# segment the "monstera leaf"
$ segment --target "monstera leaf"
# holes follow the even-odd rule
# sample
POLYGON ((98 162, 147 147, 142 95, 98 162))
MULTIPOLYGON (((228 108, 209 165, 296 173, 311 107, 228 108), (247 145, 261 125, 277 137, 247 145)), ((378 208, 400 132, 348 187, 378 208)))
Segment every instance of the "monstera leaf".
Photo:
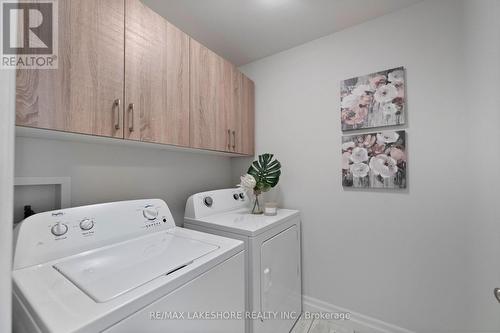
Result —
POLYGON ((265 153, 267 154, 259 155, 258 160, 254 161, 250 167, 247 173, 251 175, 255 178, 256 182, 256 189, 265 192, 276 186, 278 184, 281 173, 281 165, 279 161, 275 159, 273 161, 273 154, 265 153))

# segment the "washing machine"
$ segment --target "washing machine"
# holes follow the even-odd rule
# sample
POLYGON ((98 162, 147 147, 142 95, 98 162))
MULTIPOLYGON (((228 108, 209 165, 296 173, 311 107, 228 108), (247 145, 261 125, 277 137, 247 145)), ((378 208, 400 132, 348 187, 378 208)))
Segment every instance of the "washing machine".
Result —
POLYGON ((291 330, 302 311, 301 294, 301 249, 300 244, 301 236, 301 224, 299 210, 279 209, 276 216, 254 215, 250 213, 250 201, 243 190, 236 188, 211 191, 194 194, 187 200, 184 223, 185 228, 191 229, 244 241, 246 255, 245 259, 246 309, 246 332, 253 333, 287 333, 291 330))
POLYGON ((15 230, 16 241, 13 268, 13 332, 23 333, 48 332, 54 333, 137 332, 203 332, 226 333, 245 332, 245 322, 235 314, 242 313, 245 307, 244 262, 244 245, 241 241, 177 227, 166 203, 159 199, 116 202, 65 209, 37 214, 26 219, 15 230))

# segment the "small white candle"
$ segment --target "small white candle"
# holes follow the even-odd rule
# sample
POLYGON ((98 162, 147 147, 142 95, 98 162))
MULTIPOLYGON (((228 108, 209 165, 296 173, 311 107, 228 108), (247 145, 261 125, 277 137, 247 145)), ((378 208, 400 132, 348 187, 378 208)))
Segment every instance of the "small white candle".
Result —
POLYGON ((277 203, 275 202, 266 202, 265 205, 264 210, 264 214, 267 216, 273 216, 277 215, 277 203))

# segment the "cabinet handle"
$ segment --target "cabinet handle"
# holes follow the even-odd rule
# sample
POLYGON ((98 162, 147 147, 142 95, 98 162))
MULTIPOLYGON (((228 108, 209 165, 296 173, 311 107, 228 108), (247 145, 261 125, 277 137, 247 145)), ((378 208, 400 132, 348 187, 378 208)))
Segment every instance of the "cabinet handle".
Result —
POLYGON ((227 139, 228 144, 227 146, 229 151, 231 148, 231 131, 229 128, 227 131, 227 139))
POLYGON ((233 129, 232 133, 233 135, 233 143, 232 147, 234 151, 236 147, 236 133, 233 129))
POLYGON ((272 280, 271 269, 267 267, 266 267, 263 272, 264 274, 264 293, 268 294, 270 289, 272 285, 272 280))
POLYGON ((129 113, 128 118, 129 126, 128 128, 130 132, 133 132, 134 130, 134 103, 130 103, 129 106, 129 110, 128 108, 129 113))
POLYGON ((114 114, 114 118, 115 122, 114 126, 115 130, 121 129, 120 128, 120 109, 121 101, 120 99, 116 99, 114 102, 113 106, 114 114))

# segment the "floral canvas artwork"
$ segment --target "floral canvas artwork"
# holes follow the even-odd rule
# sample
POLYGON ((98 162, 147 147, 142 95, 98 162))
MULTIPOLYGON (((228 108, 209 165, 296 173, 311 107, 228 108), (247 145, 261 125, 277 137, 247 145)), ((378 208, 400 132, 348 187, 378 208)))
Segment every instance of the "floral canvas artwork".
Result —
POLYGON ((343 131, 387 126, 400 125, 405 123, 405 72, 403 67, 399 67, 392 69, 383 71, 346 80, 341 82, 341 123, 343 131))
POLYGON ((342 141, 342 183, 344 187, 363 188, 377 188, 400 189, 406 188, 407 155, 406 148, 406 131, 385 131, 373 133, 343 136, 342 141))

